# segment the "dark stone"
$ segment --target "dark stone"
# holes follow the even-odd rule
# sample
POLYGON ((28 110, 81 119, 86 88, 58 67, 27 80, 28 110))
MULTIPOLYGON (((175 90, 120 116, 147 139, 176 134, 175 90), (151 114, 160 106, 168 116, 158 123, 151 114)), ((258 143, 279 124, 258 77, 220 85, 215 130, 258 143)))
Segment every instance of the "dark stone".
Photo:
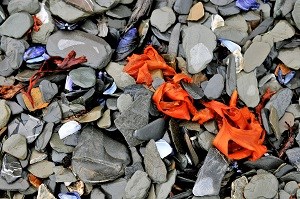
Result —
POLYGON ((262 157, 259 159, 255 161, 246 161, 244 164, 249 167, 252 168, 259 169, 270 170, 278 168, 284 161, 282 159, 269 155, 271 156, 266 156, 262 157))
POLYGON ((11 183, 15 181, 19 178, 21 177, 22 171, 22 167, 18 159, 8 154, 5 154, 3 158, 1 173, 1 175, 6 181, 6 182, 10 184, 11 183))
POLYGON ((159 118, 159 119, 153 121, 140 129, 136 130, 133 135, 136 138, 143 141, 147 141, 152 139, 156 141, 162 138, 165 132, 164 129, 165 124, 165 120, 163 118, 159 118))
POLYGON ((37 139, 35 143, 35 149, 38 151, 44 151, 44 150, 49 142, 51 138, 54 125, 53 123, 47 123, 45 126, 45 127, 42 132, 37 139))

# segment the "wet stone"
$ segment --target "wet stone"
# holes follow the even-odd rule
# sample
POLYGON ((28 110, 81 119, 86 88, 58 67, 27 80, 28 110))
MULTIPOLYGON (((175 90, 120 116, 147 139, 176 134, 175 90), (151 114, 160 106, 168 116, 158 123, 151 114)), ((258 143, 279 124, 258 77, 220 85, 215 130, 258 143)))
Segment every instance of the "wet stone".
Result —
POLYGON ((2 150, 7 153, 21 160, 22 160, 26 159, 27 155, 27 144, 26 139, 23 135, 17 134, 13 135, 11 135, 3 144, 2 150))
POLYGON ((18 13, 17 13, 10 15, 0 27, 0 34, 3 35, 14 38, 18 39, 22 37, 32 26, 33 24, 33 20, 30 14, 29 14, 25 12, 20 12, 18 13), (17 31, 16 29, 17 27, 17 31))
POLYGON ((130 179, 127 184, 125 188, 125 194, 124 198, 127 199, 142 199, 146 197, 151 184, 151 180, 148 177, 147 173, 142 171, 136 171, 132 177, 130 179))
POLYGON ((41 178, 46 178, 50 176, 54 172, 53 169, 55 167, 54 163, 46 160, 44 160, 37 163, 33 164, 28 167, 28 171, 34 175, 35 176, 41 178))
POLYGON ((216 74, 208 81, 207 85, 204 90, 204 92, 205 96, 209 99, 215 99, 219 98, 223 90, 224 86, 224 79, 222 75, 218 74, 216 74))
POLYGON ((146 171, 148 174, 150 179, 155 183, 161 183, 166 182, 167 178, 167 171, 164 163, 161 159, 159 153, 155 144, 154 140, 150 140, 146 146, 146 148, 144 158, 144 162, 146 171))
POLYGON ((47 52, 52 56, 60 56, 65 57, 73 49, 77 54, 77 56, 86 56, 87 60, 83 65, 89 66, 96 69, 101 69, 105 67, 109 63, 112 53, 111 47, 107 42, 102 39, 98 37, 81 31, 76 30, 74 31, 58 31, 50 36, 47 43, 47 52))
POLYGON ((136 130, 133 135, 136 139, 142 140, 144 141, 148 141, 152 139, 156 141, 162 138, 165 133, 164 129, 165 125, 165 121, 163 118, 159 118, 148 124, 140 129, 136 130))
POLYGON ((220 153, 217 149, 213 148, 211 148, 208 152, 208 153, 204 161, 204 163, 200 169, 197 178, 197 180, 193 188, 193 194, 196 196, 201 196, 218 195, 221 187, 221 183, 222 179, 224 176, 228 166, 228 163, 224 156, 220 154, 220 153))
POLYGON ((278 186, 279 184, 277 178, 273 175, 269 173, 265 173, 267 174, 259 174, 252 177, 250 181, 245 187, 244 191, 244 195, 246 199, 252 199, 260 197, 268 198, 272 198, 276 196, 278 190, 278 186))
POLYGON ((168 7, 162 7, 162 8, 154 10, 151 15, 150 19, 151 25, 157 28, 161 32, 165 32, 174 22, 175 24, 176 17, 172 9, 168 7))
POLYGON ((22 167, 18 159, 8 154, 5 154, 3 158, 2 164, 1 175, 6 181, 7 183, 11 183, 15 181, 19 178, 21 177, 22 171, 22 167))

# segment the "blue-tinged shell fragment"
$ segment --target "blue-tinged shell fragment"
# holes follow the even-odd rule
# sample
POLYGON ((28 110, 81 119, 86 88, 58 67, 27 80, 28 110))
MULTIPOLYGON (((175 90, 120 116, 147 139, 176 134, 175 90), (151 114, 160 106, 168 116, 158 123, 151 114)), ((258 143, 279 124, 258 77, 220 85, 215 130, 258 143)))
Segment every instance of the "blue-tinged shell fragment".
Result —
POLYGON ((78 194, 80 193, 74 192, 68 192, 66 193, 59 193, 58 195, 59 199, 81 199, 80 195, 78 194))
POLYGON ((236 2, 236 6, 245 11, 251 10, 255 10, 259 8, 260 6, 260 4, 255 0, 237 0, 236 2))
POLYGON ((46 48, 43 46, 35 46, 28 48, 25 52, 23 56, 23 60, 26 61, 30 59, 33 59, 41 56, 46 52, 46 48))
POLYGON ((279 68, 278 74, 278 78, 277 78, 280 84, 286 85, 287 84, 295 77, 296 72, 294 71, 292 71, 285 75, 283 75, 281 70, 279 68))

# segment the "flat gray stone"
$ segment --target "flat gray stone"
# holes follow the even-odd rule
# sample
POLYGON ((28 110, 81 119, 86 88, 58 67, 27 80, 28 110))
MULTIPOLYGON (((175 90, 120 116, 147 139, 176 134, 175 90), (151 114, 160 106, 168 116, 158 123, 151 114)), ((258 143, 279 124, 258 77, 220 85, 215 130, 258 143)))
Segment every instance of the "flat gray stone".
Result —
POLYGON ((32 164, 39 162, 47 158, 48 157, 47 153, 39 152, 36 150, 34 149, 33 148, 30 156, 29 163, 32 164))
POLYGON ((242 30, 234 28, 230 26, 223 26, 215 29, 214 32, 218 39, 224 39, 232 41, 240 45, 245 38, 247 38, 248 34, 242 30))
POLYGON ((105 129, 110 127, 111 125, 111 113, 110 109, 107 109, 103 114, 101 118, 98 120, 97 125, 99 128, 103 128, 105 129))
MULTIPOLYGON (((6 101, 6 103, 11 111, 12 116, 13 115, 16 115, 23 112, 23 108, 16 102, 12 101, 6 101)), ((0 121, 2 121, 1 118, 0 121)), ((0 103, 1 105, 1 101, 0 103)))
POLYGON ((88 88, 93 87, 96 83, 96 79, 95 70, 91 68, 87 67, 79 67, 81 68, 74 69, 70 71, 69 75, 71 79, 74 83, 75 84, 83 88, 88 88))
MULTIPOLYGON (((177 56, 178 52, 179 45, 180 39, 181 27, 181 23, 177 23, 172 30, 169 41, 168 50, 168 54, 169 54, 177 56)), ((185 1, 179 0, 177 1, 185 2, 185 4, 186 4, 190 2, 188 1, 193 2, 189 0, 185 1)))
POLYGON ((204 98, 204 92, 202 88, 201 88, 197 85, 193 83, 181 82, 182 86, 183 86, 184 90, 186 90, 191 97, 196 100, 201 99, 203 96, 204 98))
POLYGON ((218 195, 221 187, 221 183, 226 171, 229 164, 222 154, 216 149, 214 148, 210 148, 203 164, 198 173, 196 182, 193 188, 193 194, 196 196, 205 196, 218 195))
POLYGON ((153 10, 150 19, 151 25, 157 28, 161 32, 165 32, 171 25, 175 23, 176 19, 176 17, 172 9, 168 7, 163 7, 161 8, 153 10))
POLYGON ((57 56, 64 57, 72 50, 76 51, 76 57, 82 56, 86 56, 87 60, 88 61, 82 64, 97 69, 101 69, 105 67, 109 62, 112 54, 112 50, 110 46, 106 41, 99 37, 77 30, 72 31, 58 31, 51 35, 48 40, 46 48, 50 56, 57 56))
POLYGON ((46 185, 42 184, 41 184, 38 189, 37 199, 46 199, 44 198, 51 199, 56 199, 53 194, 49 191, 46 185))
POLYGON ((300 13, 299 15, 300 11, 300 0, 297 0, 294 6, 294 8, 292 12, 292 14, 294 21, 295 22, 298 29, 300 30, 300 13))
POLYGON ((104 184, 101 185, 101 187, 106 194, 107 196, 107 198, 118 199, 122 199, 124 195, 125 191, 126 183, 127 185, 127 180, 123 178, 120 178, 116 180, 115 181, 104 184))
POLYGON ((246 177, 245 176, 241 176, 243 177, 238 178, 231 183, 231 198, 235 199, 244 198, 244 195, 243 194, 245 186, 248 184, 248 181, 246 177))
POLYGON ((9 3, 7 8, 10 15, 14 13, 21 12, 21 11, 28 12, 30 14, 34 14, 38 13, 40 9, 40 5, 38 0, 11 0, 9 3))
POLYGON ((261 65, 267 57, 271 50, 271 46, 267 43, 263 42, 253 42, 250 46, 246 51, 244 55, 244 71, 246 72, 250 72, 261 65))
POLYGON ((19 178, 21 177, 22 171, 22 167, 18 159, 8 154, 5 154, 3 158, 2 165, 1 173, 1 177, 3 177, 6 181, 7 183, 11 183, 15 181, 19 178))
POLYGON ((23 191, 27 190, 30 186, 29 182, 26 180, 22 178, 21 178, 16 181, 12 183, 8 184, 5 179, 1 178, 0 179, 0 189, 4 191, 23 191))
POLYGON ((290 194, 293 195, 297 192, 298 187, 299 189, 297 182, 295 181, 291 181, 287 183, 286 184, 284 188, 284 189, 288 194, 289 196, 290 194))
POLYGON ((239 73, 237 79, 237 90, 239 94, 239 98, 249 107, 256 107, 258 104, 260 99, 259 98, 258 84, 256 76, 254 71, 249 73, 246 73, 242 71, 242 72, 239 73))
POLYGON ((255 161, 248 161, 244 162, 245 165, 250 168, 261 169, 268 170, 277 169, 280 165, 284 163, 285 162, 281 159, 271 155, 267 156, 264 156, 259 159, 255 161))
POLYGON ((219 14, 220 12, 221 16, 226 17, 226 16, 230 16, 240 13, 240 9, 236 6, 235 7, 235 2, 233 2, 224 6, 218 6, 219 14))
POLYGON ((44 151, 52 136, 52 133, 54 125, 53 123, 47 123, 44 128, 42 132, 37 139, 35 143, 35 149, 38 151, 44 151))
POLYGON ((155 183, 162 183, 167 181, 167 172, 166 167, 163 161, 162 161, 158 151, 154 140, 150 140, 146 146, 144 158, 144 162, 146 171, 148 174, 150 179, 155 183))
POLYGON ((210 2, 214 4, 219 6, 223 6, 228 4, 232 2, 234 0, 210 0, 210 2))
POLYGON ((215 49, 216 45, 216 37, 214 33, 208 28, 204 25, 196 24, 183 30, 183 43, 182 41, 184 51, 187 58, 188 66, 187 68, 189 73, 194 74, 195 74, 201 71, 206 68, 206 65, 212 60, 213 56, 213 50, 215 49))
POLYGON ((90 199, 105 199, 105 194, 98 188, 93 188, 93 189, 91 193, 90 199))
POLYGON ((292 69, 296 70, 300 69, 299 63, 300 61, 299 52, 300 54, 300 47, 296 47, 296 48, 287 49, 283 49, 279 51, 278 59, 279 59, 288 67, 292 69))
POLYGON ((39 85, 40 90, 42 94, 43 98, 45 102, 50 102, 54 96, 58 93, 58 88, 56 84, 54 83, 49 82, 51 81, 46 80, 42 80, 39 85))
POLYGON ((167 181, 163 183, 159 184, 158 183, 155 187, 155 191, 157 199, 163 199, 167 198, 175 182, 177 174, 177 172, 174 168, 174 170, 170 171, 167 176, 167 181))
POLYGON ((136 84, 135 81, 135 79, 125 72, 123 72, 123 68, 125 67, 119 64, 114 62, 110 62, 106 68, 105 69, 109 75, 111 75, 114 79, 115 82, 118 88, 119 88, 122 90, 124 90, 124 88, 130 85, 132 85, 136 84))
POLYGON ((277 178, 273 175, 269 173, 265 173, 267 174, 259 174, 252 177, 249 183, 245 186, 244 193, 244 197, 247 199, 264 198, 270 198, 270 199, 275 197, 278 191, 278 188, 279 184, 277 178))
POLYGON ((62 118, 62 111, 60 106, 58 102, 56 101, 55 101, 50 104, 44 109, 43 110, 43 120, 49 123, 56 123, 56 124, 60 122, 62 118))
POLYGON ((65 145, 63 141, 64 140, 61 140, 58 133, 53 133, 50 140, 50 146, 55 150, 58 152, 63 153, 72 153, 74 149, 74 147, 65 145))
POLYGON ((127 6, 121 5, 118 6, 112 9, 107 11, 106 14, 109 16, 120 19, 125 18, 127 18, 131 16, 132 14, 132 12, 127 6))
POLYGON ((0 34, 3 35, 14 38, 18 39, 22 37, 32 26, 33 24, 33 20, 32 16, 28 13, 24 12, 18 12, 20 13, 16 13, 9 16, 0 27, 0 34))
POLYGON ((86 183, 96 183, 108 181, 113 180, 123 175, 125 167, 129 164, 130 160, 129 152, 126 147, 122 144, 108 137, 100 130, 90 126, 83 129, 79 139, 79 142, 74 151, 72 159, 72 168, 74 173, 78 175, 81 180, 86 183))
POLYGON ((233 55, 229 55, 229 63, 227 67, 226 78, 225 82, 226 92, 230 97, 232 93, 236 88, 237 86, 237 79, 236 68, 235 57, 233 55))
POLYGON ((273 39, 274 42, 279 42, 290 38, 294 36, 295 34, 295 30, 294 28, 288 21, 284 20, 280 20, 269 33, 269 34, 273 39))
POLYGON ((192 6, 193 1, 191 0, 176 0, 174 4, 173 8, 176 13, 185 15, 189 14, 190 10, 190 9, 192 6))
POLYGON ((151 184, 151 180, 148 177, 147 173, 139 170, 135 172, 128 182, 125 188, 125 192, 124 199, 141 199, 146 198, 149 189, 151 184))
POLYGON ((272 106, 277 110, 278 118, 280 119, 284 114, 288 106, 290 105, 293 94, 293 93, 290 89, 286 88, 282 88, 284 89, 280 89, 276 94, 274 94, 266 105, 265 108, 270 109, 271 105, 272 106))
POLYGON ((200 145, 204 150, 208 151, 213 145, 213 141, 215 137, 216 136, 211 133, 207 131, 203 131, 205 132, 200 133, 200 135, 198 135, 198 139, 197 140, 200 145))
POLYGON ((208 82, 204 90, 204 92, 205 96, 209 99, 216 99, 220 97, 222 93, 224 86, 224 80, 223 76, 219 74, 215 74, 208 82))
POLYGON ((117 107, 118 109, 121 113, 127 110, 128 108, 129 107, 130 107, 133 102, 133 97, 132 99, 131 95, 127 94, 122 94, 118 97, 117 102, 117 107))
POLYGON ((144 141, 137 140, 139 139, 134 138, 133 134, 135 130, 137 130, 143 127, 148 124, 149 116, 150 103, 151 99, 151 95, 149 93, 145 95, 139 95, 130 107, 119 116, 116 118, 114 122, 116 126, 123 135, 129 146, 135 146, 142 143, 144 141))
POLYGON ((165 119, 161 118, 160 118, 153 121, 140 129, 136 130, 133 135, 135 138, 144 141, 148 141, 152 139, 156 141, 160 139, 164 136, 165 132, 164 130, 165 124, 165 119))
POLYGON ((295 166, 299 169, 300 167, 300 159, 299 155, 300 151, 300 147, 293 147, 295 148, 288 149, 286 152, 286 154, 288 158, 290 163, 295 166))
POLYGON ((56 182, 76 182, 77 180, 76 178, 70 169, 66 168, 65 168, 62 166, 55 166, 53 169, 53 170, 55 174, 56 182))
POLYGON ((17 134, 13 134, 15 135, 11 135, 3 144, 2 150, 7 153, 21 160, 22 160, 26 159, 28 151, 27 150, 27 144, 26 139, 23 135, 17 134))
POLYGON ((1 99, 0 102, 0 129, 5 128, 10 118, 11 114, 11 110, 7 104, 6 105, 6 101, 1 99))
POLYGON ((244 32, 247 32, 248 31, 248 27, 247 23, 245 19, 242 15, 235 15, 230 17, 225 20, 225 25, 240 30, 244 32))
POLYGON ((300 118, 300 104, 291 104, 291 106, 290 104, 286 110, 286 112, 292 113, 294 115, 295 119, 296 119, 300 118))
POLYGON ((28 171, 37 177, 42 178, 48 178, 54 172, 53 170, 55 166, 54 163, 46 160, 44 160, 37 163, 33 164, 28 167, 28 171))

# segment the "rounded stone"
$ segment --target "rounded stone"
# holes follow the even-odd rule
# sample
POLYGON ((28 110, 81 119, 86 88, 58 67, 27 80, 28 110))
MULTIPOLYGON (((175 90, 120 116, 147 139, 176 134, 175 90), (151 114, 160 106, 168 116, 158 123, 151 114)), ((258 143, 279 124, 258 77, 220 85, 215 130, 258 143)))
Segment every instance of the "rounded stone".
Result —
POLYGON ((297 0, 294 6, 294 8, 292 12, 292 15, 297 28, 300 30, 300 0, 297 0))
POLYGON ((25 136, 18 134, 13 134, 15 135, 11 135, 3 144, 3 151, 21 160, 22 160, 26 159, 28 151, 27 150, 27 144, 25 136))
POLYGON ((250 72, 261 65, 267 57, 271 49, 271 47, 268 43, 262 42, 254 42, 247 50, 244 55, 244 68, 245 72, 250 72))
POLYGON ((0 100, 0 114, 1 112, 0 117, 0 129, 6 126, 8 122, 11 115, 11 111, 8 105, 7 105, 5 100, 0 100))
POLYGON ((155 27, 161 31, 161 32, 165 32, 171 25, 175 23, 176 19, 176 17, 172 9, 168 7, 163 7, 158 9, 157 9, 152 12, 150 19, 151 25, 155 27))
POLYGON ((286 184, 284 188, 285 191, 290 194, 293 195, 296 193, 298 188, 299 188, 297 182, 295 181, 291 181, 287 183, 286 184))
POLYGON ((54 172, 53 169, 55 166, 56 165, 52 162, 45 160, 44 160, 37 163, 33 164, 28 167, 28 171, 37 177, 42 178, 46 178, 50 176, 54 172))
POLYGON ((147 194, 151 184, 151 180, 148 177, 147 173, 139 170, 134 173, 134 174, 128 182, 125 188, 125 199, 141 199, 145 198, 147 194))
POLYGON ((74 83, 75 84, 83 88, 89 88, 94 86, 96 82, 96 79, 95 70, 91 68, 87 67, 81 67, 73 70, 69 73, 70 77, 74 83))

